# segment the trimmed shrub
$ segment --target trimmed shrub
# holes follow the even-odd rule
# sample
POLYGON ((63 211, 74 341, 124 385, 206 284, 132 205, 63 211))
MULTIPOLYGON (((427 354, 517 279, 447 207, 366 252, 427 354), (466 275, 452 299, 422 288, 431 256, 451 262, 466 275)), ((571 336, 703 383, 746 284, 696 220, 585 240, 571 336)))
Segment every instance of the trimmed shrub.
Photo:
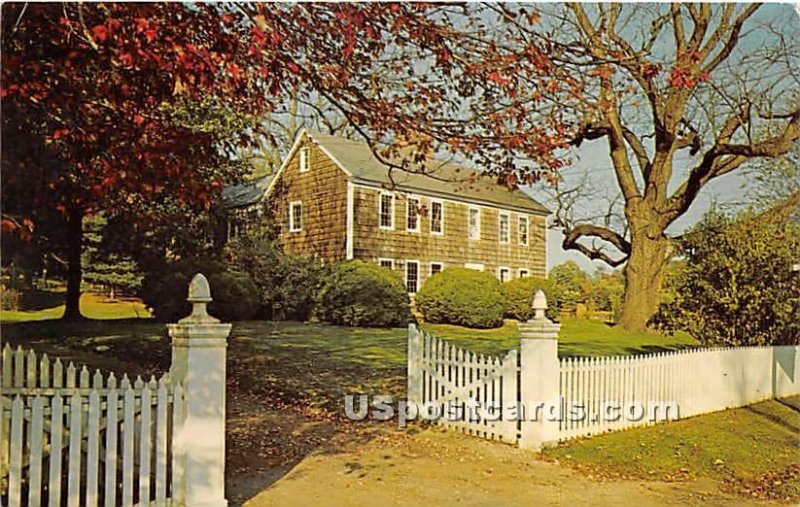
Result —
POLYGON ((560 310, 554 294, 552 281, 543 278, 535 277, 526 277, 513 279, 508 281, 503 284, 502 289, 505 302, 505 317, 525 321, 531 318, 533 312, 531 308, 533 298, 535 293, 539 290, 543 290, 547 299, 548 305, 546 316, 552 320, 557 320, 560 310))
POLYGON ((498 279, 490 273, 463 268, 448 268, 443 271, 428 278, 416 296, 416 307, 423 315, 426 321, 434 323, 446 323, 475 328, 489 328, 501 326, 503 322, 504 303, 501 285, 498 279))
POLYGON ((213 301, 209 306, 209 313, 226 322, 249 320, 255 317, 260 307, 258 288, 249 275, 245 273, 228 271, 211 275, 209 282, 211 288, 213 301))
POLYGON ((391 270, 372 263, 355 260, 338 263, 331 266, 316 294, 313 315, 318 320, 340 325, 370 327, 395 327, 407 324, 411 319, 409 298, 404 285, 399 275, 391 270))
POLYGON ((248 320, 255 316, 259 306, 258 291, 250 276, 244 273, 225 271, 219 262, 204 260, 183 260, 168 264, 161 269, 148 273, 145 278, 142 290, 142 298, 157 320, 164 322, 174 322, 190 314, 191 306, 186 300, 190 281, 195 274, 202 273, 208 277, 214 301, 209 306, 209 313, 223 321, 248 320))

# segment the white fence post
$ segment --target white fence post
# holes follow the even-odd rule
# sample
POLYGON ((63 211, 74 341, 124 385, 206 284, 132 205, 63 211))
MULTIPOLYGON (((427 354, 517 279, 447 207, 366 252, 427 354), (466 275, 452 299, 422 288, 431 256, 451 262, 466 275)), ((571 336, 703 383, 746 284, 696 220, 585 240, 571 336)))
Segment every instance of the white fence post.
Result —
POLYGON ((560 369, 557 347, 560 324, 556 324, 545 317, 547 302, 543 292, 538 290, 534 297, 532 307, 534 311, 533 318, 519 325, 521 334, 520 353, 521 394, 520 398, 524 408, 521 429, 520 447, 540 451, 544 445, 556 441, 558 437, 559 421, 550 419, 548 411, 543 408, 535 414, 537 404, 560 403, 560 391, 559 387, 560 369))
POLYGON ((423 337, 422 333, 415 324, 409 324, 408 333, 408 344, 407 359, 408 363, 407 380, 407 402, 409 406, 414 405, 418 407, 423 402, 422 397, 422 367, 421 363, 422 357, 422 341, 423 337))
POLYGON ((226 345, 232 324, 223 324, 206 313, 206 304, 212 301, 208 280, 201 274, 197 274, 190 283, 188 301, 193 304, 192 314, 176 323, 168 325, 173 351, 170 375, 172 383, 183 388, 181 419, 175 422, 174 452, 178 453, 178 463, 183 469, 181 484, 173 484, 173 497, 185 501, 184 505, 218 507, 227 505, 224 492, 225 436, 226 345))

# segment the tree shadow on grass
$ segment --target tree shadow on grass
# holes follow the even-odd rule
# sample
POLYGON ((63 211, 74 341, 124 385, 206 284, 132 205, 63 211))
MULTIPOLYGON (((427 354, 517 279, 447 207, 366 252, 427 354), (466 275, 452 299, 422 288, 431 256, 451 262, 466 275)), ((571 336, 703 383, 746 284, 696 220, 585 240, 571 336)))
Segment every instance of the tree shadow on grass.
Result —
MULTIPOLYGON (((800 434, 800 417, 787 417, 782 414, 776 414, 769 411, 766 404, 761 403, 744 407, 745 409, 766 419, 775 424, 785 428, 796 434, 800 434)), ((800 412, 800 410, 795 403, 800 404, 800 397, 795 397, 793 401, 788 400, 776 400, 780 405, 785 407, 794 412, 800 412)))
POLYGON ((22 293, 21 311, 39 311, 59 306, 65 304, 66 296, 66 292, 45 291, 32 289, 26 290, 22 293))

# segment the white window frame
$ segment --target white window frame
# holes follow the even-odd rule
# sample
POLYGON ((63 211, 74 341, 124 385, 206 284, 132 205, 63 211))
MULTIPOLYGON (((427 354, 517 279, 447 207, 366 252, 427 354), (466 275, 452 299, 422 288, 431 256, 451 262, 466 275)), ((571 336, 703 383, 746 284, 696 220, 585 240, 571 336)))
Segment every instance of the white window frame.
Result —
POLYGON ((503 283, 508 281, 512 279, 512 272, 510 268, 505 266, 499 266, 498 269, 497 276, 499 281, 500 279, 501 283, 503 283), (503 280, 502 272, 507 272, 508 278, 505 280, 503 280))
POLYGON ((530 270, 526 268, 519 268, 518 271, 518 277, 521 278, 525 278, 530 276, 530 270))
POLYGON ((468 238, 470 240, 480 240, 481 234, 481 210, 480 208, 472 206, 468 208, 468 222, 467 220, 468 238), (475 235, 473 237, 472 231, 473 233, 470 223, 471 216, 473 211, 477 212, 476 216, 477 222, 475 231, 475 235))
POLYGON ((530 219, 526 216, 518 216, 518 232, 519 244, 522 246, 529 246, 530 228, 530 219), (525 225, 525 231, 524 242, 523 237, 521 231, 522 231, 521 226, 524 221, 525 225))
POLYGON ((419 260, 410 259, 405 261, 404 265, 404 269, 405 273, 404 280, 407 292, 410 294, 416 294, 419 290, 420 286, 420 264, 419 260), (408 270, 410 264, 416 264, 416 286, 413 292, 408 290, 409 284, 409 268, 408 270))
POLYGON ((394 230, 395 226, 395 198, 393 194, 389 192, 380 192, 378 198, 378 224, 380 230, 394 230), (383 197, 387 196, 391 198, 390 203, 390 225, 385 227, 382 223, 382 211, 383 197))
POLYGON ((390 264, 389 270, 390 269, 394 270, 395 266, 395 263, 394 259, 390 258, 379 258, 378 261, 379 266, 384 267, 383 264, 385 262, 391 263, 390 264))
POLYGON ((433 276, 434 272, 433 271, 433 266, 438 264, 439 268, 439 272, 442 272, 444 269, 444 263, 439 261, 433 261, 435 262, 430 262, 429 268, 430 276, 433 276))
POLYGON ((484 270, 485 272, 485 265, 481 263, 465 263, 464 266, 465 268, 483 272, 484 270))
POLYGON ((299 172, 302 173, 308 172, 310 169, 310 147, 301 147, 298 154, 299 158, 299 172))
POLYGON ((506 212, 500 212, 498 215, 498 239, 499 243, 507 244, 510 243, 510 225, 511 221, 510 213, 506 212), (506 237, 504 241, 502 233, 503 229, 502 225, 504 216, 506 219, 506 237))
POLYGON ((444 235, 445 227, 445 210, 444 201, 437 199, 430 199, 430 234, 439 236, 444 235), (440 230, 435 232, 433 228, 434 220, 434 216, 433 209, 435 203, 440 206, 441 213, 440 218, 440 230))
POLYGON ((302 201, 293 201, 289 203, 289 232, 298 232, 302 231, 303 219, 303 212, 302 201), (300 211, 300 223, 298 228, 296 225, 294 222, 294 208, 299 205, 300 211))
POLYGON ((420 226, 420 216, 417 210, 418 207, 421 203, 421 199, 417 197, 408 196, 406 202, 406 231, 408 232, 419 233, 421 229, 420 226), (415 228, 409 228, 408 226, 411 215, 411 202, 414 201, 417 203, 414 207, 415 219, 415 228))

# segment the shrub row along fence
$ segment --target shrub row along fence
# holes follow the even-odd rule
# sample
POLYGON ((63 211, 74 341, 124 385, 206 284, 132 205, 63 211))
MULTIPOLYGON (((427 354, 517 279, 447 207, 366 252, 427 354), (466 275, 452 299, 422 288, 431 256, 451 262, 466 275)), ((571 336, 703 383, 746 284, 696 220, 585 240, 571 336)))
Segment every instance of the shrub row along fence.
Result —
POLYGON ((8 345, 3 349, 0 415, 0 460, 2 504, 11 506, 146 505, 224 505, 225 343, 231 327, 208 316, 204 308, 210 300, 210 290, 204 277, 197 275, 190 286, 189 299, 195 305, 192 315, 168 327, 172 340, 172 364, 169 372, 156 379, 130 381, 128 377, 80 368, 19 347, 15 352, 8 345))
POLYGON ((519 351, 511 350, 503 358, 479 356, 421 332, 413 324, 409 330, 408 377, 408 402, 417 405, 419 413, 439 414, 438 423, 484 438, 500 440, 535 449, 562 440, 662 422, 750 404, 764 400, 800 394, 800 346, 763 346, 684 350, 626 357, 574 358, 559 359, 557 355, 558 324, 554 324, 543 315, 547 305, 543 294, 537 294, 534 304, 534 318, 520 325, 522 335, 519 351))

